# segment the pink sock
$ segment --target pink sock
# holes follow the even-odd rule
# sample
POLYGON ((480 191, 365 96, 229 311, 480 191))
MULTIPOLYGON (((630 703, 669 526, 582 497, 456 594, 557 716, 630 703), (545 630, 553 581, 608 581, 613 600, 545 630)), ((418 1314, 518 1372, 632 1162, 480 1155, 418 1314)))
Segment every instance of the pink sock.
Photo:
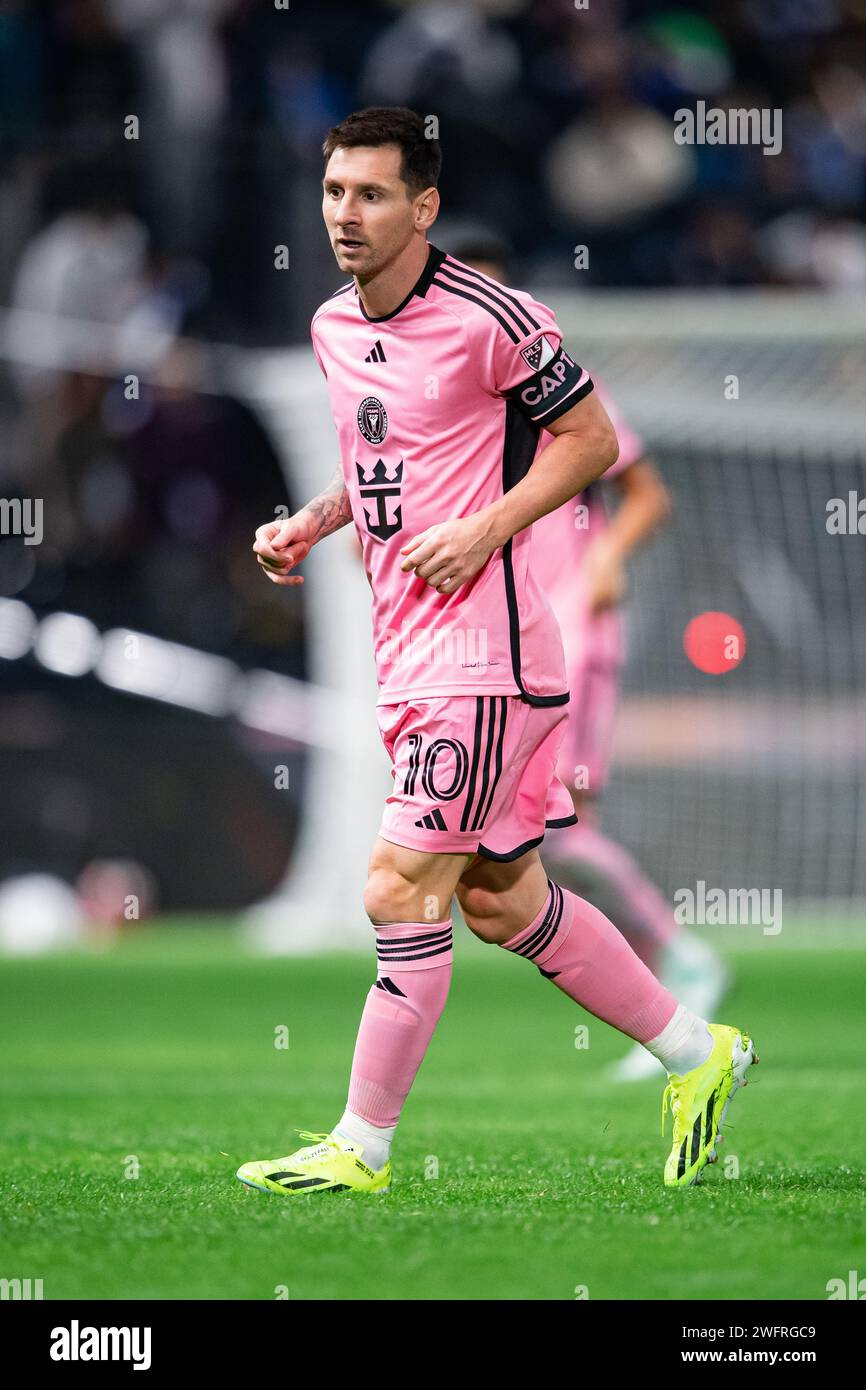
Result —
POLYGON ((576 885, 588 892, 591 885, 581 880, 597 875, 615 894, 617 926, 628 938, 637 954, 651 969, 655 968, 662 948, 677 934, 678 926, 672 908, 656 885, 649 879, 629 852, 605 834, 592 820, 587 819, 574 826, 551 833, 546 839, 547 859, 557 865, 562 862, 561 872, 567 878, 569 868, 577 874, 576 885))
POLYGON ((582 1007, 642 1044, 658 1036, 676 1011, 677 1001, 656 979, 609 920, 592 905, 549 880, 548 898, 534 921, 503 945, 508 949, 532 961, 546 977, 582 1007))
POLYGON ((452 921, 409 923, 376 925, 378 978, 368 993, 356 1042, 346 1107, 372 1124, 385 1127, 396 1124, 448 996, 452 968, 452 921))

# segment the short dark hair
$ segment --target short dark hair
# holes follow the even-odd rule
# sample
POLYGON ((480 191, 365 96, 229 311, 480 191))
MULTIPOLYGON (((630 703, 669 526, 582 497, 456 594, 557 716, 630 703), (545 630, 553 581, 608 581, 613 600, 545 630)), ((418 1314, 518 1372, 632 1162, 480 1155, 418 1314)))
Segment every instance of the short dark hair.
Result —
POLYGON ((499 264, 506 270, 513 254, 513 249, 507 241, 494 232, 478 231, 461 237, 446 239, 447 249, 454 258, 464 262, 481 261, 499 264))
POLYGON ((323 145, 323 152, 326 162, 337 147, 381 146, 393 144, 401 150, 400 176, 414 196, 428 187, 437 185, 441 169, 442 157, 438 139, 428 137, 425 130, 425 121, 419 114, 405 107, 370 107, 353 113, 344 120, 330 129, 323 145))

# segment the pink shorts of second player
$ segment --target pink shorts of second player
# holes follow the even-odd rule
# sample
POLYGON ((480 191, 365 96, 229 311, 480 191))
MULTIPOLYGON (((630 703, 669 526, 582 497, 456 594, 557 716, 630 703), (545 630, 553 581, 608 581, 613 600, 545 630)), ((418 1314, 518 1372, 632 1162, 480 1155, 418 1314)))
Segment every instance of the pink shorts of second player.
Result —
POLYGON ((556 775, 557 754, 565 731, 568 706, 534 707, 517 696, 447 696, 415 699, 377 707, 380 733, 392 763, 393 790, 387 799, 379 833, 382 839, 425 852, 478 854, 497 861, 514 860, 541 842, 547 829, 576 823, 571 795, 556 775))
POLYGON ((566 729, 560 745, 557 766, 558 775, 566 785, 594 796, 600 795, 609 779, 613 737, 619 693, 620 664, 587 657, 578 664, 568 667, 570 699, 566 729))

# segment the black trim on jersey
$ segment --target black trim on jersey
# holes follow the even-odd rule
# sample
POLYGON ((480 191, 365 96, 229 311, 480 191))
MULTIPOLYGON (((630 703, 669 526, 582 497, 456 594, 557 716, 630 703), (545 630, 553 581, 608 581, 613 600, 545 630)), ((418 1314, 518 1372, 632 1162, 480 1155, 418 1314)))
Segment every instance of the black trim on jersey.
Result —
POLYGON ((569 816, 545 820, 545 828, 549 829, 564 828, 579 823, 579 817, 573 812, 569 816))
MULTIPOLYGON (((487 295, 492 302, 510 316, 523 336, 529 335, 533 328, 539 327, 527 312, 523 318, 505 301, 504 296, 497 294, 492 286, 483 282, 479 283, 460 274, 458 270, 453 270, 447 262, 440 267, 439 276, 448 275, 465 288, 472 289, 487 295)), ((521 308, 519 301, 513 301, 521 308)))
POLYGON ((393 964, 400 961, 405 962, 424 959, 452 950, 452 942, 450 938, 443 945, 424 951, 414 951, 400 955, 390 954, 386 955, 378 954, 378 960, 383 963, 393 964))
POLYGON ((559 885, 548 879, 549 890, 545 913, 542 921, 532 934, 518 946, 511 948, 514 952, 533 962, 554 940, 561 921, 564 904, 563 891, 559 885))
POLYGON ((445 257, 445 253, 428 242, 429 247, 427 260, 419 278, 404 299, 396 308, 386 315, 375 317, 368 315, 364 307, 359 294, 358 297, 358 306, 364 319, 370 323, 380 323, 392 319, 403 310, 414 296, 425 297, 435 274, 445 257))
MULTIPOLYGON (((527 473, 535 456, 540 428, 526 417, 511 398, 506 398, 506 413, 503 448, 503 493, 510 491, 527 473)), ((525 689, 521 677, 520 628, 512 559, 512 537, 502 547, 502 561, 508 610, 512 673, 522 699, 528 704, 539 707, 558 706, 569 702, 569 692, 546 696, 532 694, 525 689)))
POLYGON ((472 753, 467 794, 461 819, 460 830, 465 832, 468 828, 468 819, 472 803, 474 799, 482 733, 484 700, 482 696, 476 696, 476 715, 472 753))
POLYGON ((460 831, 483 830, 502 771, 502 759, 508 697, 476 696, 476 717, 467 794, 461 818, 460 831), (481 758, 481 746, 484 728, 485 706, 489 715, 480 788, 476 802, 476 789, 481 758), (497 734, 497 702, 499 706, 499 725, 497 734), (473 820, 469 825, 470 814, 473 820), (491 777, 491 760, 493 764, 491 777))
MULTIPOLYGON (((486 799, 483 784, 478 806, 471 826, 472 830, 483 830, 502 771, 502 755, 507 712, 507 697, 490 697, 490 738, 488 743, 487 764, 489 766, 490 743, 495 725, 495 707, 497 698, 500 706, 500 721, 496 744, 495 765, 492 781, 486 799)), ((485 780, 487 769, 485 768, 485 780)))
POLYGON ((480 286, 486 287, 490 293, 508 300, 518 309, 529 322, 532 329, 540 330, 540 326, 532 316, 524 304, 508 289, 477 270, 462 263, 453 256, 448 256, 443 271, 453 265, 465 276, 470 276, 474 280, 480 282, 480 286))
POLYGON ((412 292, 420 297, 425 297, 435 274, 445 259, 445 253, 431 243, 427 261, 420 277, 412 292))
POLYGON ((487 301, 473 294, 468 293, 448 283, 444 279, 434 278, 433 284, 457 296, 461 297, 482 307, 496 319, 515 345, 521 343, 521 337, 493 306, 487 301))
POLYGON ((485 801, 489 780, 491 755, 495 730, 495 705, 492 697, 488 697, 490 701, 489 716, 480 793, 470 829, 474 831, 482 828, 479 824, 481 808, 485 801))
POLYGON ((377 955, 382 959, 388 954, 405 954, 407 949, 412 950, 418 950, 423 946, 427 946, 451 939, 452 933, 452 925, 446 925, 417 934, 398 938, 377 939, 376 945, 377 955))
MULTIPOLYGON (((481 844, 476 851, 476 854, 497 862, 511 862, 541 844, 544 838, 543 834, 524 843, 508 853, 498 853, 488 849, 481 844)), ((565 818, 554 820, 548 820, 544 823, 546 828, 556 828, 562 826, 568 826, 578 822, 578 818, 575 814, 572 818, 565 818)))
POLYGON ((488 697, 489 704, 489 718, 481 788, 475 812, 469 830, 482 830, 501 774, 502 760, 502 749, 507 707, 507 697, 488 697), (495 769, 491 778, 491 757, 496 736, 496 711, 497 698, 500 706, 500 724, 498 734, 495 769))
POLYGON ((520 857, 539 845, 545 837, 541 835, 524 843, 508 853, 498 853, 479 845, 476 854, 496 862, 510 862, 520 857))

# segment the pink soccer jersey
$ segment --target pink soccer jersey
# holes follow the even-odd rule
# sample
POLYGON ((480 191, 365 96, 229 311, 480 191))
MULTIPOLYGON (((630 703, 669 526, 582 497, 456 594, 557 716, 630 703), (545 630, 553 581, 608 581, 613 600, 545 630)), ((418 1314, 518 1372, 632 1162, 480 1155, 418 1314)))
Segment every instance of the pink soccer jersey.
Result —
MULTIPOLYGON (((573 701, 578 693, 573 687, 575 668, 586 660, 587 652, 591 652, 595 665, 616 664, 622 659, 621 621, 617 609, 608 608, 597 614, 589 613, 580 569, 587 544, 606 529, 607 519, 603 503, 596 488, 590 488, 539 520, 532 527, 530 559, 533 574, 552 608, 561 631, 566 655, 566 666, 573 701)), ((645 454, 644 443, 629 427, 617 410, 604 385, 596 378, 595 387, 614 427, 619 446, 619 460, 603 475, 608 480, 623 472, 645 454)), ((543 435, 538 448, 544 448, 551 440, 543 435)))
POLYGON ((386 317, 368 317, 353 282, 323 303, 310 326, 314 350, 327 381, 345 482, 372 592, 373 633, 380 706, 416 697, 521 695, 531 705, 557 705, 569 701, 562 646, 556 621, 529 564, 531 528, 522 531, 494 553, 479 574, 452 594, 442 595, 411 572, 402 572, 400 549, 418 533, 435 524, 476 512, 496 501, 525 475, 535 457, 540 431, 594 389, 588 374, 567 354, 553 312, 524 292, 507 288, 431 246, 423 273, 402 303, 386 317))

